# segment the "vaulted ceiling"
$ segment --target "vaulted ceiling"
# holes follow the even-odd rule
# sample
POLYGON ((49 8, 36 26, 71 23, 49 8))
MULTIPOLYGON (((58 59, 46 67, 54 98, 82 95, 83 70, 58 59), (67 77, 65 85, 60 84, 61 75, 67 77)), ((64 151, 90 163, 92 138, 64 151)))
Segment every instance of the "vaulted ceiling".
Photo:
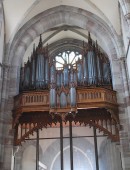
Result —
POLYGON ((32 18, 36 16, 38 14, 44 11, 57 6, 64 5, 78 7, 80 11, 80 7, 81 8, 95 14, 109 24, 113 26, 113 27, 119 35, 120 34, 119 17, 118 4, 118 0, 103 0, 105 1, 97 0, 75 0, 77 1, 69 0, 27 0, 29 1, 24 0, 20 1, 14 0, 4 0, 4 9, 5 13, 6 33, 6 40, 9 41, 16 32, 22 26, 28 21, 32 18))
MULTIPOLYGON (((121 34, 120 28, 120 24, 118 6, 118 0, 102 0, 104 1, 98 0, 75 0, 77 1, 69 0, 27 0, 29 1, 24 0, 20 1, 16 0, 5 0, 3 1, 4 7, 5 19, 6 41, 6 43, 10 43, 11 44, 14 39, 15 35, 23 29, 23 30, 28 27, 28 23, 32 21, 32 25, 34 19, 36 23, 36 18, 41 15, 42 16, 43 11, 45 19, 47 14, 48 16, 48 11, 59 6, 63 6, 63 5, 76 8, 75 14, 77 12, 83 16, 88 15, 83 12, 84 11, 90 13, 90 19, 88 19, 89 28, 90 26, 94 27, 95 22, 93 21, 91 24, 91 18, 93 18, 97 19, 97 24, 101 25, 104 21, 104 25, 103 27, 107 30, 108 28, 111 29, 113 34, 117 35, 117 36, 121 34)), ((82 24, 72 25, 70 22, 70 25, 66 25, 66 23, 61 23, 63 24, 53 26, 49 29, 43 32, 44 31, 39 31, 42 35, 44 45, 48 43, 49 44, 53 43, 61 39, 68 38, 74 38, 79 40, 86 41, 87 39, 88 31, 91 31, 86 28, 84 30, 82 24)), ((32 40, 27 46, 24 54, 24 58, 26 58, 31 55, 33 45, 34 43, 37 45, 39 37, 38 38, 39 34, 32 39, 32 40)), ((93 29, 91 35, 93 40, 98 40, 98 44, 101 46, 106 43, 104 41, 100 39, 100 35, 93 34, 93 29)), ((109 54, 109 50, 108 52, 105 46, 104 49, 109 54)), ((37 29, 40 29, 40 24, 39 26, 38 24, 37 29)), ((49 12, 49 15, 51 15, 51 12, 49 12)), ((102 27, 101 30, 103 29, 102 27)))

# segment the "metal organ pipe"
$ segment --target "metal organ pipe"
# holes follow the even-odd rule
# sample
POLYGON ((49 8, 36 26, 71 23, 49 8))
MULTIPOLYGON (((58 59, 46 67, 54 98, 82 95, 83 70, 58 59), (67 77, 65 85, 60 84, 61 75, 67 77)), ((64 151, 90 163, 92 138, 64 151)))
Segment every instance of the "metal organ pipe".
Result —
POLYGON ((69 80, 70 82, 68 83, 73 83, 75 80, 74 72, 73 67, 71 67, 70 72, 70 76, 69 80))
POLYGON ((37 58, 36 71, 36 86, 37 88, 44 87, 45 83, 45 60, 43 54, 39 54, 37 58))
POLYGON ((93 85, 97 83, 96 76, 96 69, 95 65, 96 67, 95 55, 94 51, 88 51, 87 56, 88 60, 87 64, 88 70, 88 83, 89 85, 93 85))
POLYGON ((70 89, 70 103, 71 107, 75 107, 76 105, 76 90, 74 86, 72 85, 70 89))
POLYGON ((77 83, 78 85, 82 85, 83 79, 83 70, 82 63, 80 59, 78 59, 77 64, 77 83))
POLYGON ((29 88, 30 82, 30 72, 29 61, 28 61, 24 70, 24 87, 25 89, 29 88))
POLYGON ((67 97, 65 93, 66 92, 61 92, 60 97, 60 106, 62 107, 66 107, 67 105, 67 97))
POLYGON ((62 86, 64 82, 63 71, 62 69, 60 73, 61 86, 62 86))
POLYGON ((57 87, 60 88, 61 86, 61 71, 59 69, 57 72, 57 77, 56 75, 57 79, 57 87))
POLYGON ((77 82, 76 81, 76 76, 75 78, 76 75, 73 67, 71 65, 70 74, 70 83, 69 81, 70 85, 70 92, 69 90, 70 97, 69 95, 70 99, 69 102, 70 100, 70 105, 71 107, 75 107, 76 105, 76 86, 77 82))
POLYGON ((97 69, 98 77, 97 75, 98 79, 98 83, 96 84, 101 85, 103 81, 102 78, 103 77, 102 74, 102 64, 100 56, 97 54, 97 69))
POLYGON ((24 76, 24 67, 21 67, 20 72, 20 81, 19 86, 21 92, 23 89, 24 76))
POLYGON ((55 108, 57 103, 56 101, 57 99, 56 94, 57 96, 56 92, 56 88, 55 90, 56 86, 56 70, 55 65, 53 62, 50 68, 50 106, 51 108, 55 108))
POLYGON ((31 82, 33 88, 35 85, 35 60, 36 59, 32 58, 31 67, 32 65, 31 70, 32 76, 31 77, 32 79, 31 82))
POLYGON ((87 85, 88 81, 88 66, 87 61, 87 57, 86 53, 83 57, 83 66, 84 80, 84 84, 87 85))
POLYGON ((54 87, 52 86, 50 89, 50 106, 51 108, 55 108, 56 106, 56 102, 57 104, 56 99, 56 91, 54 87))
POLYGON ((110 67, 108 62, 106 60, 103 64, 103 72, 104 84, 110 84, 111 82, 110 71, 110 67))
POLYGON ((69 71, 68 66, 69 65, 65 64, 63 70, 63 75, 64 79, 63 77, 64 82, 64 86, 67 86, 69 83, 69 71))
POLYGON ((49 63, 48 65, 49 62, 47 57, 45 57, 45 82, 46 88, 48 86, 49 82, 49 63))
POLYGON ((50 83, 54 83, 52 84, 56 83, 56 71, 55 64, 53 62, 50 68, 50 83))

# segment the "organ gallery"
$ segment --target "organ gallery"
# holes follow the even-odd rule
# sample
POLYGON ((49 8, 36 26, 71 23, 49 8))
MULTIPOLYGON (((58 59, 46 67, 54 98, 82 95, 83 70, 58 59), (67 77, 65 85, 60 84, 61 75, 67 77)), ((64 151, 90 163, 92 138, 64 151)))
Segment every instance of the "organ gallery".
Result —
MULTIPOLYGON (((65 160, 64 151, 64 128, 69 128, 69 134, 68 138, 70 142, 69 144, 70 150, 70 164, 71 170, 75 167, 74 163, 73 128, 81 126, 85 127, 86 126, 93 130, 92 134, 94 141, 95 152, 94 150, 95 160, 94 167, 98 170, 99 166, 97 144, 97 129, 100 137, 100 133, 106 137, 106 136, 112 141, 119 142, 119 126, 118 107, 116 97, 116 92, 113 90, 110 63, 107 56, 98 45, 98 43, 93 41, 89 32, 88 37, 88 42, 83 42, 81 48, 72 48, 69 46, 61 50, 51 54, 49 50, 49 45, 43 46, 41 34, 38 46, 34 45, 32 54, 23 65, 20 70, 19 94, 14 98, 13 121, 13 126, 15 129, 14 145, 20 145, 27 140, 36 140, 36 169, 39 170, 39 139, 39 131, 50 127, 54 130, 56 127, 60 130, 60 134, 59 138, 60 142, 60 163, 59 168, 63 169, 65 160), (35 138, 30 137, 34 134, 35 138)), ((46 164, 45 166, 50 166, 46 164)))

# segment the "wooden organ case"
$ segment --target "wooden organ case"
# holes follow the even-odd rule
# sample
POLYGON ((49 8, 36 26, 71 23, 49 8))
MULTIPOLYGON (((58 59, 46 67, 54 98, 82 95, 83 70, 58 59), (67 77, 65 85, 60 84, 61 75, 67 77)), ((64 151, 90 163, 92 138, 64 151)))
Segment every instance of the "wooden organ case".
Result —
POLYGON ((110 64, 108 59, 104 53, 100 49, 97 44, 92 41, 90 34, 89 33, 88 39, 88 43, 82 46, 83 51, 82 56, 79 57, 68 62, 67 56, 63 58, 64 62, 62 68, 57 68, 56 62, 55 58, 49 57, 48 51, 48 47, 43 47, 41 35, 38 46, 35 48, 34 46, 33 52, 31 56, 23 67, 21 68, 19 89, 20 93, 14 97, 13 122, 13 127, 15 130, 15 134, 14 145, 19 145, 34 132, 45 127, 51 126, 53 123, 62 122, 73 121, 75 125, 78 123, 95 127, 97 129, 107 135, 113 141, 119 141, 119 128, 118 107, 116 97, 116 92, 112 88, 112 81, 111 77, 110 64))

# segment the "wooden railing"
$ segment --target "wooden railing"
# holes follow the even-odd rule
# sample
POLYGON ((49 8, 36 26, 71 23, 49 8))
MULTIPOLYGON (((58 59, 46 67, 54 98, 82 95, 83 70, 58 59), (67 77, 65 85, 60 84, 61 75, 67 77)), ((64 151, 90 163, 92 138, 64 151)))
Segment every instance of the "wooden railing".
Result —
MULTIPOLYGON (((83 108, 90 108, 97 107, 113 109, 113 108, 117 108, 116 92, 115 91, 103 88, 78 88, 77 91, 77 104, 76 108, 78 109, 83 108)), ((20 94, 14 98, 14 113, 17 114, 17 112, 22 112, 41 111, 50 111, 49 100, 49 91, 47 90, 43 91, 31 91, 20 94)), ((70 109, 70 105, 65 108, 56 107, 57 111, 62 112, 65 110, 70 109)))
POLYGON ((82 89, 77 89, 77 107, 80 108, 80 107, 83 108, 100 107, 105 107, 112 108, 116 108, 117 106, 116 92, 112 90, 101 88, 86 88, 82 89))
POLYGON ((20 94, 14 98, 14 115, 16 112, 16 114, 21 112, 21 113, 25 112, 40 111, 48 111, 49 109, 49 91, 28 91, 30 92, 25 92, 20 94))

